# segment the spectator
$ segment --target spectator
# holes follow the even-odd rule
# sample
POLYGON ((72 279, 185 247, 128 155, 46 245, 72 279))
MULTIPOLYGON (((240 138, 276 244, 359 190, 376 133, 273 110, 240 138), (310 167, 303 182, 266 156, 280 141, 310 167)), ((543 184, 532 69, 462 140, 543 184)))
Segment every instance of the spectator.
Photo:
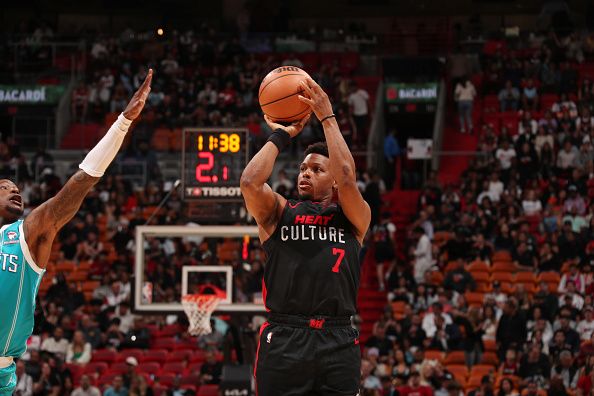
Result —
POLYGON ((500 108, 502 112, 509 111, 517 111, 520 99, 520 94, 519 90, 512 85, 512 82, 508 80, 505 84, 505 87, 499 92, 498 97, 500 104, 500 108))
POLYGON ((523 384, 530 386, 529 384, 532 383, 543 386, 546 384, 546 380, 550 375, 550 365, 547 356, 541 353, 541 348, 538 346, 531 346, 527 353, 521 358, 519 375, 523 380, 523 384))
POLYGON ((501 147, 496 150, 495 156, 498 161, 500 166, 503 171, 507 171, 512 167, 512 162, 516 156, 516 152, 514 148, 510 146, 509 140, 502 140, 501 147))
POLYGON ((518 311, 517 304, 514 299, 508 299, 504 305, 503 313, 499 321, 496 335, 496 339, 499 346, 500 355, 502 356, 504 352, 511 348, 517 349, 526 339, 527 334, 526 329, 526 321, 522 313, 518 311))
POLYGON ((462 261, 458 261, 456 267, 451 271, 447 272, 444 282, 444 287, 449 290, 453 290, 463 295, 466 291, 471 291, 476 288, 476 284, 470 273, 465 269, 462 261))
POLYGON ((585 201, 578 192, 577 186, 572 184, 568 188, 568 196, 564 204, 564 212, 572 212, 573 209, 575 209, 577 214, 584 215, 586 211, 586 206, 585 201))
POLYGON ((591 355, 587 358, 585 366, 581 369, 579 378, 577 383, 576 396, 588 396, 594 388, 594 356, 591 355))
POLYGON ((590 339, 594 333, 594 312, 592 306, 587 306, 583 308, 584 317, 578 324, 576 330, 580 336, 582 341, 586 341, 590 339))
POLYGON ((131 387, 129 391, 129 396, 153 396, 154 394, 152 387, 149 386, 144 376, 137 376, 134 383, 131 387))
POLYGON ((49 337, 42 342, 41 349, 43 351, 48 352, 56 356, 56 358, 63 360, 65 359, 69 345, 68 340, 62 337, 64 333, 62 327, 56 327, 53 333, 53 336, 49 337))
POLYGON ((82 375, 80 379, 80 386, 74 390, 71 396, 100 396, 101 394, 98 388, 94 386, 92 386, 88 375, 82 375))
POLYGON ((272 190, 278 192, 280 186, 285 186, 283 187, 287 190, 285 191, 290 191, 294 188, 294 184, 287 176, 285 169, 282 169, 278 171, 277 178, 272 184, 272 190))
POLYGON ((353 81, 350 87, 350 93, 348 97, 348 103, 356 128, 353 138, 355 143, 364 142, 367 132, 371 110, 369 99, 369 94, 363 89, 358 87, 357 83, 353 81))
POLYGON ((33 396, 33 380, 31 376, 25 370, 25 364, 23 360, 19 359, 16 363, 16 372, 17 382, 16 387, 14 391, 14 396, 33 396))
POLYGON ((422 324, 422 328, 425 333, 427 338, 433 338, 437 330, 435 318, 437 316, 441 316, 446 326, 452 324, 453 320, 449 314, 443 312, 443 305, 439 302, 434 302, 432 305, 432 311, 426 314, 423 319, 422 324))
POLYGON ((555 364, 551 370, 551 379, 558 377, 562 379, 564 387, 567 389, 573 390, 577 388, 577 384, 579 377, 579 369, 574 365, 572 353, 566 350, 560 353, 559 360, 557 364, 555 364))
POLYGON ((39 378, 34 382, 33 387, 33 395, 43 395, 58 396, 60 392, 61 380, 59 376, 51 367, 49 363, 44 362, 41 367, 41 373, 39 378))
POLYGON ((505 358, 504 362, 500 366, 498 372, 498 376, 517 376, 519 372, 519 364, 517 360, 517 355, 515 349, 508 349, 505 354, 505 358))
POLYGON ((569 266, 569 272, 562 275, 559 285, 557 290, 559 294, 563 294, 568 292, 567 287, 567 282, 572 282, 573 284, 572 289, 581 294, 585 293, 585 286, 586 288, 585 280, 585 276, 579 272, 576 262, 571 262, 569 266))
POLYGON ((377 323, 374 327, 372 336, 371 336, 364 345, 368 348, 378 348, 379 356, 384 357, 388 356, 392 350, 394 346, 393 341, 386 337, 386 326, 377 323))
POLYGON ((425 273, 433 266, 432 249, 431 243, 423 228, 418 226, 413 232, 413 236, 417 241, 417 245, 412 253, 414 257, 414 278, 417 283, 423 282, 425 277, 425 273))
POLYGON ((391 268, 395 265, 395 254, 396 226, 390 221, 391 215, 389 212, 383 212, 381 222, 372 228, 372 232, 374 244, 375 257, 377 278, 380 291, 385 291, 384 276, 384 267, 391 268))
POLYGON ((81 365, 88 363, 91 359, 91 347, 90 343, 85 340, 84 334, 80 331, 75 331, 72 342, 68 346, 66 357, 66 363, 73 363, 81 365))
POLYGON ((215 353, 212 351, 208 351, 206 354, 206 359, 205 363, 201 366, 200 371, 201 384, 219 384, 221 379, 222 369, 222 363, 217 361, 215 353))
POLYGON ((361 372, 361 387, 370 395, 377 396, 381 396, 382 385, 379 379, 373 373, 374 368, 371 362, 365 359, 362 361, 361 372))
POLYGON ((536 87, 532 78, 528 78, 523 88, 522 96, 523 108, 525 110, 530 110, 534 111, 538 109, 539 103, 539 93, 537 87, 536 87))
POLYGON ((509 378, 503 378, 500 383, 500 385, 499 390, 496 395, 499 396, 518 396, 519 394, 516 390, 513 381, 509 378))
POLYGON ((129 303, 123 302, 117 306, 115 311, 115 315, 120 321, 119 331, 124 334, 128 333, 132 327, 135 319, 135 315, 130 312, 130 308, 129 303))
POLYGON ((542 209, 542 205, 539 199, 536 198, 536 194, 534 190, 527 190, 525 194, 525 198, 522 202, 522 208, 524 212, 527 216, 532 216, 541 214, 542 209))
POLYGON ((559 317, 559 322, 560 326, 559 329, 564 334, 566 343, 571 347, 571 352, 575 353, 579 350, 580 344, 580 335, 570 326, 571 318, 569 314, 562 311, 559 317))
POLYGON ((474 98, 476 97, 476 90, 470 79, 466 78, 456 85, 454 94, 455 100, 458 104, 458 108, 460 123, 460 129, 461 133, 465 133, 467 127, 470 134, 473 132, 472 111, 474 98))
POLYGON ((491 379, 489 375, 484 375, 481 379, 480 387, 475 389, 468 392, 468 396, 495 396, 493 388, 493 384, 491 379))
POLYGON ((126 371, 122 375, 122 383, 124 388, 128 389, 135 383, 138 376, 137 370, 138 364, 138 360, 132 356, 128 356, 125 361, 126 365, 126 371))
POLYGON ((116 376, 113 380, 112 385, 108 388, 104 392, 103 396, 128 396, 128 390, 127 388, 123 386, 123 383, 122 376, 116 376))
POLYGON ((386 136, 384 142, 384 157, 387 161, 386 170, 386 174, 385 178, 386 188, 388 191, 392 190, 394 183, 396 171, 396 162, 398 158, 402 153, 397 139, 395 130, 391 130, 386 136))
POLYGON ((419 371, 412 371, 411 375, 407 385, 399 387, 397 390, 400 396, 411 396, 415 395, 422 396, 433 396, 433 392, 430 387, 425 385, 421 385, 420 376, 419 371))

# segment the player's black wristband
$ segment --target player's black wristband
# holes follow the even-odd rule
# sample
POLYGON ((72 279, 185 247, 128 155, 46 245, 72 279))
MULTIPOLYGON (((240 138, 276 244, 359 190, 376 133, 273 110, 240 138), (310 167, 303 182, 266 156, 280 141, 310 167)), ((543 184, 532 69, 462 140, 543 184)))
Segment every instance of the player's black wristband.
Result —
POLYGON ((321 124, 326 120, 334 117, 335 119, 336 115, 334 114, 330 114, 332 115, 329 115, 325 117, 321 120, 320 121, 321 124))
POLYGON ((271 142, 278 148, 279 152, 283 151, 283 150, 290 142, 291 138, 290 134, 282 129, 278 128, 280 129, 277 129, 271 134, 267 140, 271 142))

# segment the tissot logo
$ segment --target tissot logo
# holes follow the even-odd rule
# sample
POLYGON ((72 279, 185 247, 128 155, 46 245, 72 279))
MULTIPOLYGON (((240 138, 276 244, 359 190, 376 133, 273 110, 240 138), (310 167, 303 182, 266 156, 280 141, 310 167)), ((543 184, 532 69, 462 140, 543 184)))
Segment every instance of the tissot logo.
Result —
POLYGON ((188 196, 199 197, 241 197, 241 192, 240 187, 187 187, 186 190, 188 196))

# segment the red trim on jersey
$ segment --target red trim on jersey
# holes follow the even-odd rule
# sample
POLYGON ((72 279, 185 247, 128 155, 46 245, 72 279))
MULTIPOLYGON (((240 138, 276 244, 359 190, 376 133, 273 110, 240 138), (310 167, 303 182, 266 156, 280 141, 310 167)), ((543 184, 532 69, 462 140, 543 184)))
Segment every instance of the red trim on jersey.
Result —
MULTIPOLYGON (((257 374, 256 376, 259 354, 260 346, 261 342, 261 338, 264 331, 269 325, 269 323, 268 322, 264 322, 261 326, 259 334, 258 344, 255 359, 254 370, 253 374, 255 379, 257 380, 257 374)), ((256 384, 256 388, 257 390, 257 386, 256 384)))
POLYGON ((262 296, 264 305, 267 312, 270 312, 270 310, 267 306, 266 304, 267 290, 264 278, 262 280, 262 296))
POLYGON ((287 202, 288 204, 291 209, 294 209, 298 207, 302 202, 302 201, 295 204, 296 205, 291 204, 288 200, 287 202))

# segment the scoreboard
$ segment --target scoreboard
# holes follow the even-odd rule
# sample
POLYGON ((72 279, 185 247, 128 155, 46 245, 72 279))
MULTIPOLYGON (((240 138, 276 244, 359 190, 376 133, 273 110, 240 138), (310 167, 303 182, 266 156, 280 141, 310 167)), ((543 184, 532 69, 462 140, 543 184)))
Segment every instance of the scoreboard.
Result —
POLYGON ((248 160, 248 129, 236 128, 185 128, 183 132, 182 157, 182 184, 183 196, 184 200, 204 201, 233 202, 242 200, 240 188, 240 178, 248 160))

